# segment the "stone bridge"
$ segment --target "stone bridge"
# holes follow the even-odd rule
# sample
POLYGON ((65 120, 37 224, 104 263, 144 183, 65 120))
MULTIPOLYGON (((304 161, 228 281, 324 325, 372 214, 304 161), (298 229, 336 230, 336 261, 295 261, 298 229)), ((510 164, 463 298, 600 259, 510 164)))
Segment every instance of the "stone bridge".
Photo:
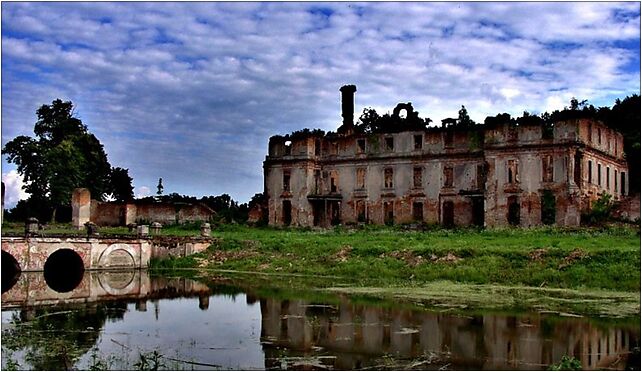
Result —
POLYGON ((7 264, 3 261, 8 260, 17 266, 20 271, 44 271, 47 266, 59 263, 67 267, 80 266, 84 269, 122 269, 147 268, 152 254, 152 244, 150 240, 135 238, 131 239, 121 238, 116 239, 76 237, 58 238, 36 237, 22 238, 2 237, 2 255, 3 267, 7 264))

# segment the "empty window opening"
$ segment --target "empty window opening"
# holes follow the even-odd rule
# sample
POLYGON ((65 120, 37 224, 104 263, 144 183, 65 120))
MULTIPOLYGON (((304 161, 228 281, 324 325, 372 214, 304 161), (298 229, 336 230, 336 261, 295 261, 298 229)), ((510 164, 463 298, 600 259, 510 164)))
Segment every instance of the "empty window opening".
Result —
POLYGON ((393 180, 393 169, 391 168, 385 168, 384 171, 384 188, 392 188, 394 187, 393 180))
POLYGON ((356 209, 357 221, 363 223, 367 222, 366 208, 365 201, 363 200, 358 200, 356 203, 356 209))
POLYGON ((282 221, 284 225, 288 226, 291 224, 292 220, 292 208, 291 201, 289 200, 284 200, 282 204, 282 221))
POLYGON ((472 209, 473 225, 480 227, 484 226, 484 197, 472 197, 472 209))
POLYGON ((444 169, 443 173, 444 179, 444 187, 453 187, 453 170, 452 166, 445 166, 444 169))
POLYGON ((84 265, 82 260, 78 253, 70 249, 60 249, 51 254, 47 259, 44 266, 44 277, 47 284, 54 291, 61 293, 69 292, 75 289, 82 281, 84 274, 84 265))
POLYGON ((394 205, 392 201, 388 202, 384 202, 384 223, 388 225, 393 224, 394 222, 394 205))
POLYGON ((508 183, 512 183, 511 184, 520 182, 519 181, 518 166, 518 161, 516 160, 508 160, 507 164, 508 176, 508 183))
POLYGON ((620 175, 621 176, 620 181, 621 181, 620 184, 621 195, 623 195, 623 197, 626 193, 625 180, 626 182, 626 176, 625 172, 621 172, 620 175))
POLYGON ((317 195, 321 193, 321 171, 319 170, 314 170, 314 181, 315 183, 314 190, 317 195))
POLYGON ((618 170, 616 169, 614 169, 614 190, 616 194, 618 191, 618 170))
POLYGON ((290 185, 291 171, 289 170, 283 170, 283 191, 290 191, 290 185))
POLYGON ((555 223, 556 217, 556 201, 554 193, 550 190, 544 190, 541 195, 540 199, 541 205, 541 220, 542 224, 547 225, 551 225, 555 223))
POLYGON ((364 153, 366 150, 366 140, 362 138, 363 139, 357 139, 357 147, 358 153, 364 153))
POLYGON ((518 226, 520 223, 520 204, 518 196, 510 196, 508 199, 508 208, 507 217, 508 223, 514 226, 518 226))
POLYGON ((486 181, 487 174, 486 168, 484 164, 478 164, 476 167, 476 179, 477 189, 480 190, 484 190, 486 181))
POLYGON ((360 190, 361 190, 365 189, 366 175, 366 168, 357 168, 356 173, 356 188, 360 190))
POLYGON ((618 154, 618 144, 617 137, 614 141, 614 154, 617 158, 618 154))
POLYGON ((591 183, 593 182, 592 173, 592 161, 589 160, 588 163, 588 182, 591 183))
POLYGON ((442 205, 442 225, 447 228, 452 228, 454 225, 454 205, 453 201, 444 201, 442 205))
POLYGON ((422 188, 423 184, 423 168, 421 167, 414 167, 413 170, 413 187, 416 188, 422 188))
POLYGON ((331 193, 335 193, 338 192, 338 185, 337 176, 336 174, 332 174, 330 177, 330 191, 331 193))
POLYGON ((338 225, 341 223, 340 212, 341 203, 338 201, 332 201, 328 204, 330 216, 330 221, 332 225, 338 225))
POLYGON ((423 145, 423 137, 420 133, 420 135, 414 135, 414 148, 415 150, 419 150, 422 149, 423 145))
POLYGON ((542 139, 553 139, 554 137, 554 126, 551 124, 544 124, 542 127, 542 139))
POLYGON ((331 143, 330 146, 330 155, 337 155, 338 153, 338 144, 336 143, 331 143))
POLYGON ((582 153, 578 151, 577 150, 574 156, 574 181, 576 185, 580 185, 582 180, 582 153))
POLYGON ((600 186, 602 185, 601 181, 602 177, 601 170, 601 164, 598 163, 597 166, 597 185, 600 186))
POLYGON ((2 285, 2 293, 4 293, 11 289, 18 281, 20 277, 21 273, 20 265, 13 255, 7 252, 2 251, 1 256, 1 264, 2 268, 1 272, 2 278, 1 287, 2 285))
POLYGON ((610 190, 610 167, 607 166, 606 169, 606 189, 609 190, 610 190))
POLYGON ((385 137, 385 143, 386 151, 394 151, 394 138, 392 137, 385 137))
POLYGON ((592 142, 593 140, 593 129, 592 124, 589 124, 588 127, 588 136, 589 142, 592 142))
POLYGON ((323 221, 324 207, 323 202, 316 201, 312 203, 313 223, 314 226, 321 226, 323 221))
POLYGON ((551 155, 545 155, 542 159, 542 181, 545 182, 553 182, 553 160, 551 155))
POLYGON ((285 155, 291 155, 292 147, 292 142, 290 141, 286 141, 284 145, 285 145, 285 155))
POLYGON ((453 145, 453 132, 451 131, 446 131, 444 134, 444 147, 452 147, 453 145))
POLYGON ((318 139, 315 140, 315 145, 314 152, 315 156, 319 156, 321 151, 321 141, 318 139))
POLYGON ((423 221, 423 202, 413 202, 412 211, 413 215, 413 219, 416 221, 423 221))

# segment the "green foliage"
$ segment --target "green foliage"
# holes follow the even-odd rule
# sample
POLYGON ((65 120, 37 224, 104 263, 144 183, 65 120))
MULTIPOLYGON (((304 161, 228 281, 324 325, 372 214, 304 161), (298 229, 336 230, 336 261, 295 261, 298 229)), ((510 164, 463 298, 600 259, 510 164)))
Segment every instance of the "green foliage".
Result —
POLYGON ((583 222, 590 225, 602 225, 608 221, 610 217, 615 205, 610 194, 605 193, 600 196, 600 198, 593 203, 590 211, 586 214, 582 215, 583 222))
POLYGON ((143 353, 139 353, 139 361, 134 364, 134 367, 139 370, 146 371, 155 371, 162 367, 165 367, 165 364, 160 360, 164 356, 155 350, 153 352, 143 353))
POLYGON ((56 99, 49 105, 43 105, 36 112, 38 119, 34 127, 35 138, 24 136, 19 136, 8 142, 2 150, 9 162, 17 165, 17 170, 23 177, 25 191, 30 194, 33 206, 39 206, 32 212, 36 215, 49 215, 55 218, 55 212, 58 207, 69 204, 73 189, 80 187, 88 187, 94 199, 103 200, 104 194, 111 192, 111 168, 102 144, 93 134, 89 133, 86 126, 74 115, 72 103, 56 99))
POLYGON ((457 125, 461 127, 471 127, 477 124, 470 118, 468 113, 467 110, 463 104, 458 112, 458 116, 457 125))
POLYGON ((374 108, 365 108, 362 113, 355 126, 355 131, 358 133, 364 133, 368 134, 377 133, 395 133, 405 131, 416 131, 425 130, 427 126, 432 120, 429 118, 423 118, 419 117, 417 112, 408 112, 407 118, 404 118, 387 113, 383 115, 379 115, 374 108))
POLYGON ((555 364, 551 364, 547 370, 556 371, 579 370, 582 370, 582 366, 580 361, 574 357, 571 357, 564 355, 559 362, 555 364))
POLYGON ((110 177, 111 181, 109 190, 114 199, 119 202, 125 202, 130 201, 134 199, 134 192, 132 184, 133 179, 129 176, 128 169, 118 167, 114 167, 116 168, 111 168, 110 177))
POLYGON ((550 190, 543 190, 541 198, 541 219, 543 224, 547 225, 551 225, 555 223, 556 217, 556 206, 554 193, 550 190))

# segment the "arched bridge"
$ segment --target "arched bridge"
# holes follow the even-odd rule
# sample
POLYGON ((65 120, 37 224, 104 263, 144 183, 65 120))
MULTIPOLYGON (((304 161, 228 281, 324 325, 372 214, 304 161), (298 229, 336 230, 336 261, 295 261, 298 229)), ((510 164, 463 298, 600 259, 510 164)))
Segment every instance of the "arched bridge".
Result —
POLYGON ((2 254, 3 270, 7 263, 16 266, 21 271, 43 271, 51 265, 80 266, 84 269, 107 269, 124 268, 131 269, 148 267, 152 252, 152 243, 146 239, 123 239, 70 237, 66 238, 50 238, 36 237, 22 238, 2 237, 2 254))

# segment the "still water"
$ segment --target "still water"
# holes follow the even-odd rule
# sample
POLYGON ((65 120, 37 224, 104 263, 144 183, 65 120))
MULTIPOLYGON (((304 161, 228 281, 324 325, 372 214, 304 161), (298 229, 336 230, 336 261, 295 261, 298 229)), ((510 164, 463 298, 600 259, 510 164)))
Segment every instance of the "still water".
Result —
POLYGON ((546 369, 566 355, 577 358, 585 369, 640 369, 639 349, 640 337, 639 321, 578 317, 561 317, 555 314, 470 313, 456 313, 425 309, 407 304, 343 296, 324 295, 314 291, 293 291, 252 285, 248 279, 217 277, 206 282, 150 275, 146 271, 86 273, 76 289, 62 293, 52 290, 40 273, 23 273, 11 288, 2 288, 2 369, 9 369, 171 369, 231 369, 238 370, 291 369, 338 370, 373 369, 546 369))

